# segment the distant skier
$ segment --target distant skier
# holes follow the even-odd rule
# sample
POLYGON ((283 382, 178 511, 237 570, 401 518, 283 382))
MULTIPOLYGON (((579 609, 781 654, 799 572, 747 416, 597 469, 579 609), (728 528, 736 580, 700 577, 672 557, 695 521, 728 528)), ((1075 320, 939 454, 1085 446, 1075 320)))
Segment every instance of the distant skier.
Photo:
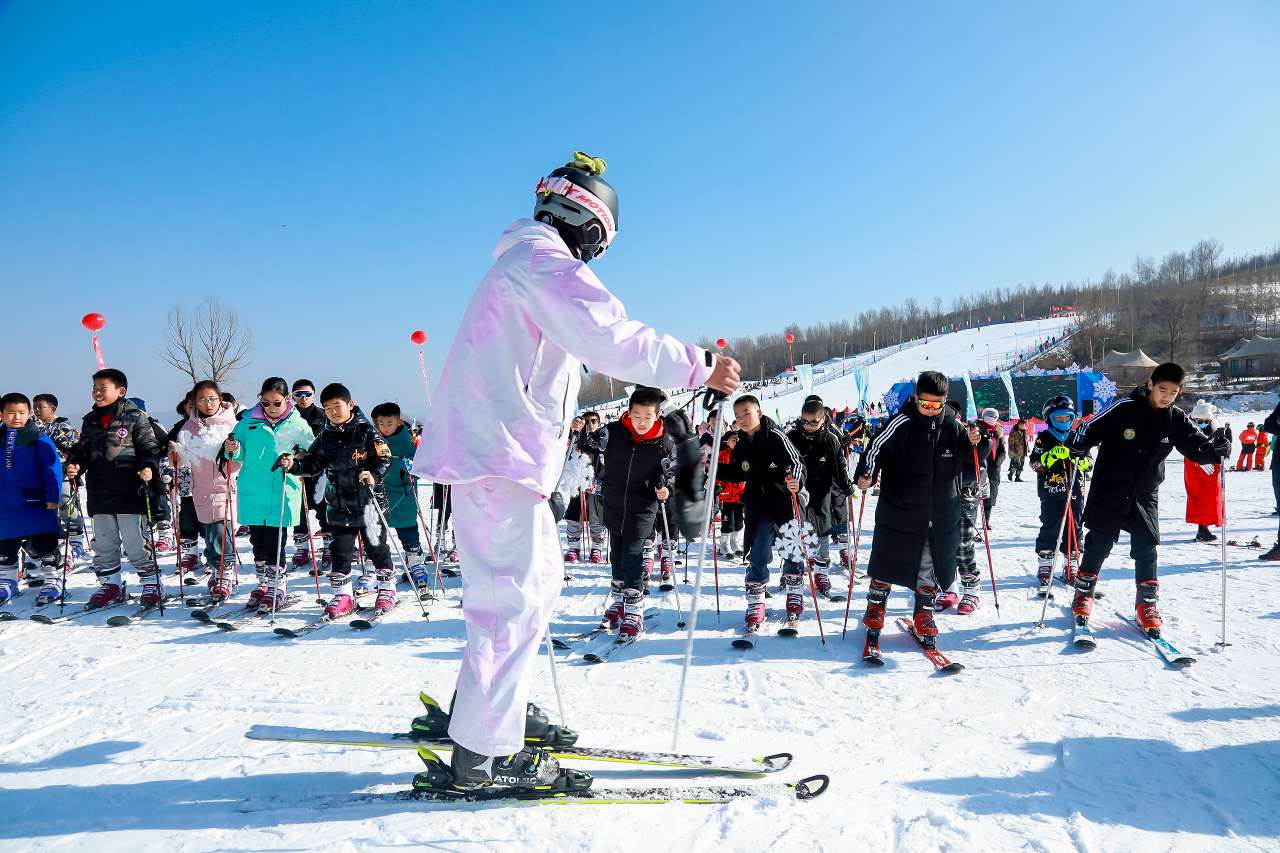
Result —
MULTIPOLYGON (((548 501, 563 467, 567 427, 578 392, 583 361, 601 373, 657 387, 710 387, 727 394, 737 389, 740 370, 737 362, 663 335, 632 319, 586 264, 609 248, 618 230, 618 195, 602 177, 606 163, 578 152, 573 161, 538 182, 533 219, 518 219, 499 237, 493 265, 478 286, 453 342, 414 464, 416 474, 451 486, 457 541, 467 560, 463 597, 467 639, 448 731, 455 743, 449 784, 469 787, 495 785, 522 788, 568 784, 569 777, 545 751, 524 743, 532 663, 563 581, 563 566, 557 527, 548 501)), ((677 508, 692 484, 681 471, 674 486, 677 508)))

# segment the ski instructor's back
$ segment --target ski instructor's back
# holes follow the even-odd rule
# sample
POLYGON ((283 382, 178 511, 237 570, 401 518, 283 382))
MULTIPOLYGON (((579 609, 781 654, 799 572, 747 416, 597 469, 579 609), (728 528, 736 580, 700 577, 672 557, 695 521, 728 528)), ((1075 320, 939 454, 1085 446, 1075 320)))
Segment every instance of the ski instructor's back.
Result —
POLYGON ((468 636, 449 728, 453 740, 452 783, 462 786, 507 785, 521 788, 557 782, 555 759, 524 746, 527 695, 540 640, 562 585, 563 568, 556 522, 547 502, 561 472, 569 420, 576 405, 581 365, 634 383, 663 387, 712 387, 729 394, 738 384, 738 364, 629 320, 623 306, 585 264, 608 249, 617 231, 618 197, 603 179, 604 162, 575 152, 575 160, 542 180, 536 190, 534 219, 518 219, 502 234, 494 251, 495 263, 477 287, 450 352, 414 464, 415 475, 452 486, 457 541, 464 560, 464 613, 468 636))

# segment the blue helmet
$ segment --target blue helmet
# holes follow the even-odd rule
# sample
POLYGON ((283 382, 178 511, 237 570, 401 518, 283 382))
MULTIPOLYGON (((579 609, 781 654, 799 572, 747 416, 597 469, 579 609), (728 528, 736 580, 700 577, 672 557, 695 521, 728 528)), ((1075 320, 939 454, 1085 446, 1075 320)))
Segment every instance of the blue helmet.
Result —
POLYGON ((1067 395, 1058 395, 1045 402, 1042 408, 1041 416, 1051 434, 1060 441, 1065 439, 1076 419, 1076 414, 1073 401, 1067 395))

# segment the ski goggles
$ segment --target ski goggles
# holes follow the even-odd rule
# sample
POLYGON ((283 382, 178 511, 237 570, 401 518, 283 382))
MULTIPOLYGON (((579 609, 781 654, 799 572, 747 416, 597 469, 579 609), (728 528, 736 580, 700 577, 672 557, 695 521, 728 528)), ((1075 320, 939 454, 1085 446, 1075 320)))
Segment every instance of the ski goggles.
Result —
POLYGON ((800 418, 800 422, 805 425, 814 426, 821 426, 824 420, 818 419, 817 420, 804 418, 800 418))
POLYGON ((292 396, 299 399, 306 399, 310 398, 314 395, 314 391, 294 391, 292 396))
POLYGON ((945 401, 932 401, 917 399, 916 404, 921 410, 935 412, 940 411, 945 405, 945 401))

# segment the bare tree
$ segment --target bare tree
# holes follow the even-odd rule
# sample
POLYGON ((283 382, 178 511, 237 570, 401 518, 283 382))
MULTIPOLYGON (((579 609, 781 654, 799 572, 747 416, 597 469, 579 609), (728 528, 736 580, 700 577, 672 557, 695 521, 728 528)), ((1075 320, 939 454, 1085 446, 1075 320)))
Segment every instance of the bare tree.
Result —
POLYGON ((253 338, 250 326, 240 321, 237 314, 210 296, 198 305, 188 314, 184 314, 182 306, 174 306, 168 314, 166 346, 160 354, 165 361, 191 379, 192 383, 205 379, 211 379, 221 384, 228 380, 247 363, 253 348, 253 338))

